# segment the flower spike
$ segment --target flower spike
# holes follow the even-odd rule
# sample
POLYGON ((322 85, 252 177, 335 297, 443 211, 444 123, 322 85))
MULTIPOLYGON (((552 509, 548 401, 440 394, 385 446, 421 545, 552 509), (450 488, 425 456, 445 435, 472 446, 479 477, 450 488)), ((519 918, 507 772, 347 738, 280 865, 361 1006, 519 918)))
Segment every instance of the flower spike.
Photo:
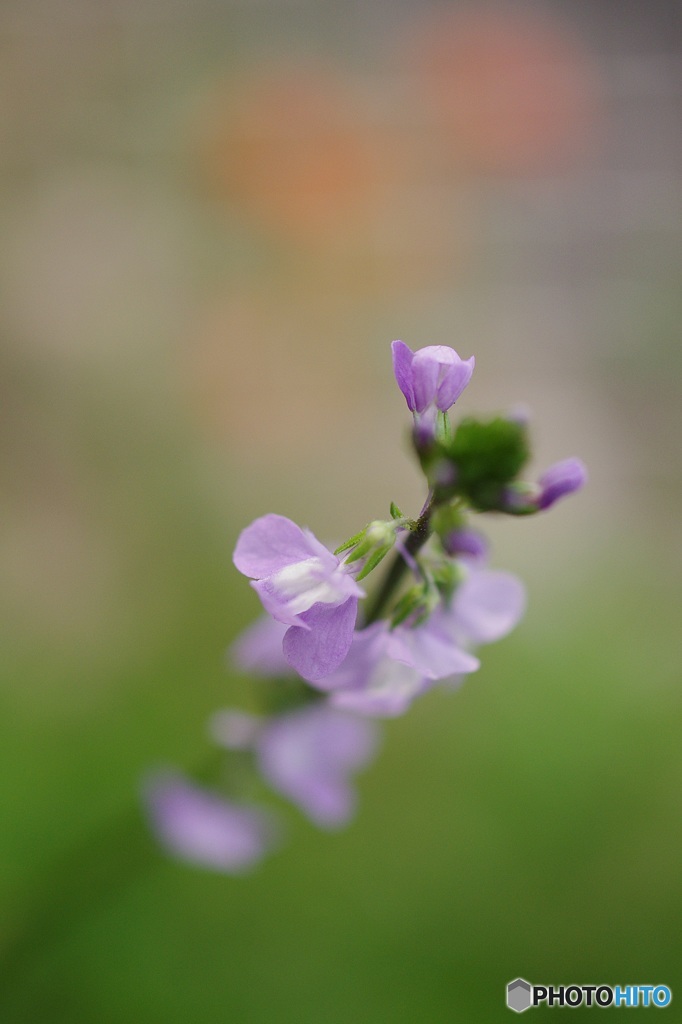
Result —
POLYGON ((210 732, 227 760, 226 794, 196 786, 177 773, 158 776, 148 782, 144 797, 152 829, 169 852, 195 864, 235 874, 250 868, 277 845, 278 827, 269 812, 248 803, 255 787, 264 785, 293 804, 320 828, 335 829, 350 821, 357 803, 353 776, 372 759, 378 743, 378 719, 401 716, 423 695, 437 687, 452 689, 479 669, 478 647, 503 639, 525 614, 526 591, 516 576, 488 567, 488 541, 471 520, 476 514, 501 513, 521 518, 549 508, 584 485, 588 473, 579 458, 567 459, 548 468, 535 484, 520 477, 530 457, 529 415, 524 406, 491 418, 466 417, 454 426, 447 415, 471 380, 475 363, 446 346, 430 346, 414 351, 401 341, 392 342, 393 373, 413 418, 412 440, 429 492, 417 517, 412 519, 391 500, 389 519, 375 519, 331 552, 310 531, 272 512, 257 519, 240 533, 232 560, 259 596, 265 612, 230 648, 235 665, 258 676, 259 715, 234 709, 213 715, 210 732), (361 583, 386 559, 388 566, 367 602, 361 583))

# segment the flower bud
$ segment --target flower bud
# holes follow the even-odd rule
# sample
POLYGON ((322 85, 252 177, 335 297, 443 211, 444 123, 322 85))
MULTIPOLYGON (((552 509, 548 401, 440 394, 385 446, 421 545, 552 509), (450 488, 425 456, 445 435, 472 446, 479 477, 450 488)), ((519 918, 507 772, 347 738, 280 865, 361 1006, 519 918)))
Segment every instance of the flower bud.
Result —
POLYGON ((336 555, 349 551, 344 560, 346 567, 363 560, 362 567, 355 577, 356 581, 362 580, 379 564, 394 545, 397 531, 404 525, 401 519, 374 520, 364 529, 336 549, 336 555))
POLYGON ((550 507, 562 498, 581 489, 587 481, 587 471, 585 465, 580 459, 573 457, 557 463, 550 467, 539 479, 540 494, 538 500, 538 509, 543 510, 550 507))
POLYGON ((464 556, 484 561, 487 555, 489 546, 485 537, 476 530, 469 528, 459 528, 451 531, 442 537, 443 546, 446 552, 453 557, 464 556))
POLYGON ((393 341, 392 348, 394 375, 412 413, 423 414, 426 410, 434 408, 445 413, 457 400, 471 379, 475 363, 474 356, 465 361, 449 346, 428 346, 414 352, 401 341, 393 341))
POLYGON ((524 516, 536 513, 539 509, 540 488, 538 484, 524 481, 515 481, 503 489, 500 511, 510 515, 524 516))

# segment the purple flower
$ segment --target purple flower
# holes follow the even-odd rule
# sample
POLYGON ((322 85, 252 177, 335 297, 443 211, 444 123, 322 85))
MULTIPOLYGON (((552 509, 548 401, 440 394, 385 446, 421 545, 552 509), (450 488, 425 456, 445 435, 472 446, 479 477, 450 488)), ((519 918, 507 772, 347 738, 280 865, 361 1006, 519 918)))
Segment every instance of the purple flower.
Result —
POLYGON ((395 717, 404 713, 416 697, 431 687, 434 681, 457 674, 475 671, 480 665, 477 659, 461 649, 444 628, 432 619, 416 628, 400 626, 390 631, 386 623, 377 623, 356 634, 348 656, 339 669, 317 685, 330 693, 330 703, 335 707, 370 716, 395 717))
POLYGON ((364 715, 380 717, 397 717, 406 711, 414 699, 429 686, 423 674, 411 666, 394 660, 388 656, 387 647, 389 632, 385 623, 377 623, 356 634, 348 656, 341 667, 320 684, 330 691, 330 703, 334 707, 364 715))
POLYGON ((560 499, 581 489, 587 481, 587 471, 585 465, 580 459, 573 457, 557 463, 550 467, 539 479, 540 494, 538 500, 538 506, 539 510, 547 509, 560 499))
POLYGON ((228 873, 242 872, 257 864, 275 843, 277 832, 272 818, 264 812, 254 807, 233 803, 214 793, 192 785, 179 775, 169 773, 158 775, 148 780, 144 790, 144 800, 154 832, 169 852, 186 861, 228 873))
POLYGON ((390 631, 386 645, 386 651, 389 657, 417 671, 426 680, 437 681, 449 677, 454 674, 466 674, 476 671, 480 666, 479 660, 461 647, 459 641, 452 636, 437 614, 433 614, 423 623, 414 627, 403 625, 390 631))
MULTIPOLYGON (((469 561, 467 568, 467 577, 458 587, 449 606, 439 606, 425 622, 415 627, 404 625, 387 632, 385 642, 385 655, 417 672, 428 687, 428 681, 436 681, 477 671, 480 663, 470 652, 470 648, 500 639, 509 633, 516 625, 525 611, 525 589, 513 574, 481 568, 469 561)), ((339 678, 336 672, 325 684, 339 678)))
POLYGON ((462 360, 455 350, 446 346, 429 346, 414 352, 402 341, 397 340, 392 343, 393 368, 397 383, 407 402, 408 407, 413 413, 422 414, 433 407, 445 413, 457 400, 469 382, 474 368, 475 361, 473 356, 467 360, 462 360))
POLYGON ((274 789, 295 803, 317 825, 327 828, 339 827, 349 820, 355 808, 355 793, 350 783, 350 776, 368 763, 375 751, 377 743, 377 729, 367 721, 334 709, 325 702, 318 703, 274 718, 262 720, 255 716, 233 711, 223 711, 213 716, 210 729, 215 740, 233 751, 254 748, 262 775, 274 789))
POLYGON ((376 748, 376 730, 371 723, 333 709, 324 702, 315 706, 277 718, 263 730, 256 745, 261 772, 274 788, 297 804, 317 825, 331 828, 341 826, 351 818, 355 807, 355 793, 348 776, 368 763, 376 748))
POLYGON ((455 591, 450 607, 436 610, 429 621, 434 629, 439 629, 456 643, 468 647, 493 642, 507 635, 517 624, 524 614, 526 602, 525 589, 518 578, 509 573, 473 567, 470 563, 467 577, 455 591))
POLYGON ((317 685, 330 693, 330 702, 334 706, 370 716, 393 717, 404 713, 415 699, 439 681, 457 679, 476 670, 480 663, 466 648, 500 639, 513 629, 525 611, 525 591, 519 580, 511 574, 479 568, 470 563, 466 580, 460 584, 449 607, 442 607, 433 612, 427 621, 415 627, 404 625, 390 630, 385 623, 377 623, 357 633, 346 660, 336 671, 317 685))
POLYGON ((350 573, 350 568, 322 545, 309 530, 304 530, 285 517, 270 513, 256 520, 239 535, 234 554, 234 563, 239 571, 252 578, 252 584, 265 608, 277 621, 290 627, 284 635, 282 648, 286 661, 306 680, 314 682, 331 673, 344 659, 351 645, 359 598, 365 594, 350 573))
POLYGON ((229 649, 229 654, 234 664, 241 670, 265 677, 290 676, 293 672, 291 665, 286 660, 282 649, 283 639, 289 627, 264 614, 240 634, 229 649))

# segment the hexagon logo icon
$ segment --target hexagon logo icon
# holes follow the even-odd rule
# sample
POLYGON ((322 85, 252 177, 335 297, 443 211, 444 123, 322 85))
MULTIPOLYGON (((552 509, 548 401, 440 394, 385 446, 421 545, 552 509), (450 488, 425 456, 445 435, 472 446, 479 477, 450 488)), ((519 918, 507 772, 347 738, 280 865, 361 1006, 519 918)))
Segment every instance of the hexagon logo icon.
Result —
POLYGON ((509 1008, 514 1011, 520 1013, 528 1009, 531 1005, 531 986, 525 979, 518 978, 507 985, 506 1003, 509 1008))

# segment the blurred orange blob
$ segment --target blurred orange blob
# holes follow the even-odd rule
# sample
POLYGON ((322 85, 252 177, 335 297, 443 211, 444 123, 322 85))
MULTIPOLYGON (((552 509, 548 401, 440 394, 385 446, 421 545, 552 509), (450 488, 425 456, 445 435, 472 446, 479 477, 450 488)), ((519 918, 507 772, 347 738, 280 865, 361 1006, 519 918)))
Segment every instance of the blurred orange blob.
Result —
POLYGON ((335 343, 333 334, 318 325, 314 300, 298 301, 292 309, 283 295, 243 284, 237 293, 212 301, 188 344, 179 368, 183 390, 196 417, 208 436, 242 452, 246 459, 282 460, 287 464, 306 457, 336 436, 347 414, 347 405, 352 388, 348 379, 347 350, 335 343))
POLYGON ((218 88, 205 110, 200 148, 203 173, 213 194, 240 206, 267 226, 308 241, 326 237, 330 232, 344 232, 364 218, 377 200, 390 163, 381 155, 362 94, 355 94, 352 82, 318 65, 267 67, 218 88))
POLYGON ((475 171, 505 174, 531 174, 558 171, 574 164, 592 142, 600 105, 600 87, 594 64, 579 38, 548 14, 534 10, 484 5, 468 9, 431 12, 414 27, 408 45, 408 65, 414 70, 425 101, 449 145, 454 146, 458 158, 475 171))

